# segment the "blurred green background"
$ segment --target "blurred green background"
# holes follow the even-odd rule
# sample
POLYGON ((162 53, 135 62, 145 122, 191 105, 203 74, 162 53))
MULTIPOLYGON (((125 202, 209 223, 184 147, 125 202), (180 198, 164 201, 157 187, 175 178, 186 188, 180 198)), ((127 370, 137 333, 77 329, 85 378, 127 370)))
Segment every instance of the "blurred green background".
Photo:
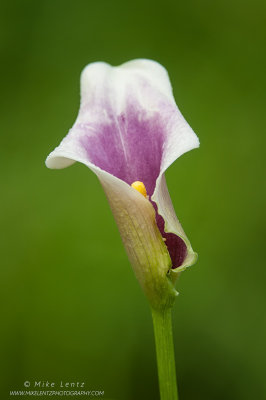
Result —
POLYGON ((43 161, 73 125, 79 106, 79 79, 82 68, 92 61, 104 61, 117 65, 130 59, 143 57, 157 60, 168 69, 177 103, 186 118, 200 138, 201 147, 181 157, 167 172, 168 185, 178 216, 199 257, 198 263, 182 275, 178 288, 180 294, 174 309, 174 332, 180 400, 238 400, 266 398, 266 331, 265 308, 266 302, 264 252, 265 211, 264 160, 266 115, 265 108, 265 72, 266 6, 264 1, 227 0, 223 1, 154 1, 150 2, 113 0, 85 1, 42 0, 4 1, 0 5, 1 81, 1 201, 1 331, 1 399, 9 398, 9 390, 22 389, 24 380, 84 381, 88 390, 104 390, 106 399, 126 400, 145 399, 158 400, 157 376, 152 325, 149 308, 129 264, 105 196, 96 178, 85 166, 77 164, 65 170, 53 171, 46 169, 43 161))

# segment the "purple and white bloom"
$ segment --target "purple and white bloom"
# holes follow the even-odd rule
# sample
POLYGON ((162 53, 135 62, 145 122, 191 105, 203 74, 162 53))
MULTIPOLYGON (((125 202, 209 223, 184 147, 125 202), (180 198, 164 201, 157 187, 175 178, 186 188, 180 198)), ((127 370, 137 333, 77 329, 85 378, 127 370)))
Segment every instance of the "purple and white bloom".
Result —
POLYGON ((168 191, 164 174, 168 167, 180 156, 190 150, 199 146, 198 138, 183 117, 175 103, 167 71, 157 62, 138 58, 115 68, 104 62, 90 63, 83 71, 81 77, 81 104, 77 119, 70 131, 57 148, 47 157, 46 164, 48 168, 59 169, 67 167, 78 161, 90 168, 98 177, 106 194, 116 221, 131 264, 138 279, 151 304, 155 309, 171 306, 177 293, 174 286, 177 276, 187 267, 195 263, 197 257, 176 216, 168 191))

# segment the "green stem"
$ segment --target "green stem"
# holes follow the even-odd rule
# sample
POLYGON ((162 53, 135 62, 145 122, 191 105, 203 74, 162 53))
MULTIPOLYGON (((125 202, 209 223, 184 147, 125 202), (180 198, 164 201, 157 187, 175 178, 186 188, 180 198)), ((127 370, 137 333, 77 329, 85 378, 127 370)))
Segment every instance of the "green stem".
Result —
POLYGON ((174 348, 172 330, 172 321, 171 308, 163 311, 156 311, 152 309, 152 313, 154 330, 157 359, 159 383, 160 391, 160 400, 178 400, 178 396, 176 378, 175 363, 174 348))

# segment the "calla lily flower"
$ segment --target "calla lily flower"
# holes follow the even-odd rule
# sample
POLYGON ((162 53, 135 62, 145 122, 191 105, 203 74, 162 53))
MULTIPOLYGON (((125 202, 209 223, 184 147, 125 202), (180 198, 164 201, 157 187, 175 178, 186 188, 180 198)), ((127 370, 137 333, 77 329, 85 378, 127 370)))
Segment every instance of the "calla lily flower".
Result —
POLYGON ((67 167, 78 161, 90 168, 98 177, 106 194, 135 274, 154 309, 161 309, 171 306, 177 293, 174 286, 177 276, 187 267, 193 264, 197 257, 176 216, 166 184, 165 171, 176 159, 186 152, 199 146, 198 138, 183 117, 175 102, 167 71, 155 61, 140 59, 131 61, 117 67, 113 67, 103 62, 90 63, 83 71, 81 77, 81 104, 77 118, 72 128, 56 149, 47 157, 46 164, 48 168, 59 169, 67 167))

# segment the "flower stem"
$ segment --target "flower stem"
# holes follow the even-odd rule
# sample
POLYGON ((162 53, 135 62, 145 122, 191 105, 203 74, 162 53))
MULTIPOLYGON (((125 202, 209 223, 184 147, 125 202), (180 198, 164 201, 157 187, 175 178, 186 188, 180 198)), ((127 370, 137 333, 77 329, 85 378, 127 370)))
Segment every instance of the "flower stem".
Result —
POLYGON ((174 348, 172 330, 172 319, 171 308, 161 311, 157 311, 152 308, 152 314, 154 330, 157 359, 157 360, 160 394, 160 400, 178 400, 178 396, 176 378, 175 363, 174 348))

